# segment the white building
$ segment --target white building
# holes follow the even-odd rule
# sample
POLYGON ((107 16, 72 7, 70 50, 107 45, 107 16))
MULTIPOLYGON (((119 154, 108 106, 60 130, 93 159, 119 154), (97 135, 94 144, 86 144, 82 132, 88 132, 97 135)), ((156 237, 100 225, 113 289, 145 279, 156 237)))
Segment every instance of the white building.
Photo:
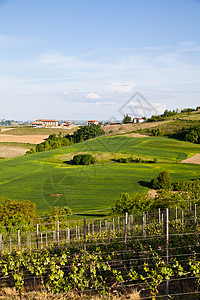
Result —
POLYGON ((98 125, 98 121, 96 120, 88 120, 88 124, 89 126, 94 125, 98 125))
MULTIPOLYGON (((58 122, 57 120, 45 119, 37 119, 34 123, 44 124, 41 126, 44 127, 56 127, 58 126, 58 122)), ((33 127, 33 122, 32 125, 33 127)))
POLYGON ((144 119, 142 118, 134 118, 133 121, 133 123, 137 123, 135 124, 140 123, 144 122, 144 119))

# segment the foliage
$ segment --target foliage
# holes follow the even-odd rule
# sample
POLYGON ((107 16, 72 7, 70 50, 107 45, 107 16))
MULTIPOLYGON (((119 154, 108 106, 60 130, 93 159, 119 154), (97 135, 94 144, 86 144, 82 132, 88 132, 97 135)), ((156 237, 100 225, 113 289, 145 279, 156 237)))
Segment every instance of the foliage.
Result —
POLYGON ((171 111, 165 110, 163 114, 159 115, 152 115, 149 119, 148 117, 147 122, 152 122, 163 121, 171 118, 172 117, 176 116, 177 117, 182 113, 189 113, 195 111, 195 109, 189 108, 184 108, 186 109, 182 109, 179 113, 179 110, 178 109, 171 111))
POLYGON ((187 128, 183 127, 179 130, 176 131, 176 132, 169 135, 170 137, 175 138, 182 140, 192 142, 190 143, 200 144, 200 125, 198 124, 196 125, 195 125, 188 127, 187 128))
POLYGON ((36 205, 28 200, 20 201, 12 200, 8 199, 10 200, 6 200, 4 204, 0 203, 0 222, 1 226, 8 227, 16 226, 24 224, 24 223, 29 224, 36 218, 36 205))
POLYGON ((166 171, 161 172, 158 176, 159 177, 154 178, 151 182, 151 187, 154 189, 170 189, 171 185, 171 179, 170 174, 166 171))
POLYGON ((88 165, 93 164, 97 161, 96 160, 92 155, 88 154, 78 154, 80 155, 75 155, 72 160, 72 164, 77 165, 88 165))
MULTIPOLYGON (((42 144, 37 144, 35 150, 37 152, 42 152, 42 151, 55 149, 71 145, 72 144, 81 142, 98 136, 104 135, 106 133, 101 129, 101 125, 94 125, 96 124, 89 126, 83 126, 81 127, 76 131, 72 134, 67 134, 69 135, 62 136, 62 132, 60 132, 57 136, 55 133, 50 135, 47 140, 41 143, 42 144)), ((27 151, 26 154, 30 154, 35 153, 33 148, 32 150, 27 151)))
POLYGON ((23 294, 23 287, 33 284, 31 279, 35 277, 41 281, 41 286, 46 293, 66 293, 67 291, 88 292, 92 292, 96 291, 104 297, 108 292, 121 287, 124 289, 126 285, 133 285, 138 288, 142 287, 148 297, 155 300, 159 293, 159 286, 167 280, 180 279, 191 277, 190 282, 193 287, 198 291, 200 269, 199 254, 199 245, 195 244, 195 236, 189 237, 193 240, 188 240, 188 235, 181 236, 181 243, 182 247, 177 247, 178 237, 170 237, 171 248, 170 259, 166 264, 163 239, 154 238, 138 240, 138 236, 134 239, 127 240, 127 252, 124 248, 124 244, 119 242, 120 235, 112 237, 112 242, 106 245, 102 239, 97 239, 88 241, 87 248, 87 252, 84 253, 80 246, 73 245, 57 249, 55 247, 51 248, 34 251, 26 251, 22 252, 14 251, 8 254, 3 254, 0 258, 1 279, 4 285, 10 286, 14 285, 21 298, 23 294), (191 249, 195 246, 196 252, 191 249), (185 253, 186 248, 189 252, 185 253), (184 254, 184 260, 181 258, 184 254))
POLYGON ((160 208, 161 209, 177 207, 182 210, 187 210, 188 206, 189 200, 193 198, 193 192, 189 192, 179 191, 175 192, 163 189, 157 191, 157 195, 153 198, 149 195, 145 193, 135 193, 132 197, 127 193, 121 193, 120 198, 116 202, 114 207, 112 208, 111 213, 113 215, 123 215, 127 212, 130 214, 140 214, 146 211, 154 211, 160 208))
POLYGON ((60 206, 50 207, 48 212, 46 212, 41 218, 36 212, 36 205, 28 200, 19 201, 15 200, 6 200, 4 204, 0 203, 0 221, 1 231, 8 231, 15 232, 19 229, 22 231, 26 231, 31 230, 31 228, 35 226, 36 220, 37 218, 37 224, 45 224, 47 223, 51 225, 50 228, 54 227, 56 221, 60 221, 62 222, 67 221, 69 215, 73 214, 71 210, 68 206, 58 207, 60 206))
POLYGON ((151 160, 147 160, 140 158, 135 158, 135 159, 131 157, 124 157, 126 158, 113 159, 113 161, 120 163, 155 163, 154 159, 153 161, 151 160))
POLYGON ((125 115, 124 116, 122 123, 125 124, 132 122, 132 118, 127 114, 125 115))
POLYGON ((101 125, 97 125, 93 124, 91 125, 82 126, 72 135, 67 135, 66 138, 70 139, 68 140, 73 142, 71 143, 77 143, 90 139, 100 136, 104 135, 106 133, 102 130, 101 125))
POLYGON ((67 206, 62 207, 56 206, 52 207, 50 207, 48 212, 44 214, 43 218, 39 221, 42 223, 52 223, 56 221, 58 221, 62 222, 67 220, 69 215, 73 214, 72 213, 72 210, 67 206))
POLYGON ((124 215, 127 211, 129 214, 140 213, 146 211, 150 208, 149 203, 149 198, 147 194, 143 193, 138 193, 134 195, 132 197, 127 193, 121 193, 120 198, 116 201, 115 205, 112 209, 111 214, 118 215, 124 215))
POLYGON ((25 153, 27 154, 31 154, 36 153, 36 150, 33 148, 32 148, 25 153))

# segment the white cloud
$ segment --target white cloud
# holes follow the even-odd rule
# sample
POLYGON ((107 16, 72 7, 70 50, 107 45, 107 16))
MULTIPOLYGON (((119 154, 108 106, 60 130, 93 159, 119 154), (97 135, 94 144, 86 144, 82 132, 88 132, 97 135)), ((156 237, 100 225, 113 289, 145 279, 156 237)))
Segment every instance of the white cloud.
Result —
POLYGON ((167 105, 162 103, 157 103, 153 102, 151 103, 153 107, 154 107, 157 112, 157 114, 161 114, 167 109, 167 105))
POLYGON ((135 82, 126 82, 122 83, 118 82, 115 82, 111 84, 111 90, 114 92, 126 93, 130 92, 133 88, 134 86, 135 88, 136 84, 135 82))
POLYGON ((0 46, 5 45, 12 43, 20 42, 18 41, 20 40, 16 38, 11 36, 3 35, 0 34, 0 46))
POLYGON ((101 98, 101 96, 96 93, 90 92, 92 93, 88 93, 86 96, 87 100, 88 99, 96 100, 101 98))
POLYGON ((63 96, 70 96, 72 94, 70 92, 66 91, 64 93, 63 91, 63 96))
POLYGON ((96 106, 103 105, 113 105, 117 104, 113 101, 109 101, 107 102, 96 102, 96 104, 95 102, 96 106))

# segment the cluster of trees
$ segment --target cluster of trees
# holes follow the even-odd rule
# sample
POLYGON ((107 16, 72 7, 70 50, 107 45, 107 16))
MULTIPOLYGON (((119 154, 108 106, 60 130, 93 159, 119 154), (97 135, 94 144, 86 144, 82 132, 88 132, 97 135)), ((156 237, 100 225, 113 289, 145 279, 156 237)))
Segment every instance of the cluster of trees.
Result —
POLYGON ((6 227, 6 228, 14 226, 17 226, 25 224, 30 224, 36 217, 36 205, 28 200, 21 201, 9 200, 9 199, 4 202, 6 203, 0 203, 0 225, 6 227))
POLYGON ((171 135, 171 137, 179 139, 186 141, 192 142, 193 143, 200 144, 200 125, 195 125, 197 126, 192 126, 188 128, 184 128, 184 126, 182 129, 171 135))
POLYGON ((36 220, 38 224, 52 223, 58 220, 63 221, 67 219, 67 216, 73 214, 70 208, 66 206, 60 208, 60 206, 50 207, 49 211, 45 213, 42 217, 37 214, 36 209, 36 205, 29 200, 25 200, 21 201, 8 199, 4 202, 0 203, 0 224, 1 230, 15 231, 19 227, 26 225, 30 225, 35 224, 36 220))
POLYGON ((93 164, 97 161, 96 160, 92 155, 88 154, 78 154, 80 155, 75 155, 72 160, 72 164, 77 165, 88 165, 93 164))
POLYGON ((135 159, 131 157, 127 157, 125 158, 113 159, 113 161, 120 163, 156 163, 157 161, 157 160, 155 157, 153 161, 151 160, 145 160, 141 158, 135 158, 135 159))
POLYGON ((175 132, 172 133, 163 131, 159 128, 154 128, 152 129, 148 128, 144 130, 142 129, 137 132, 145 132, 149 134, 154 136, 158 136, 162 137, 163 136, 177 139, 185 141, 188 141, 193 143, 200 144, 200 125, 194 125, 196 126, 191 126, 187 128, 183 127, 175 132))
MULTIPOLYGON (((148 117, 147 122, 151 122, 162 121, 167 119, 173 116, 175 116, 181 113, 188 113, 188 114, 196 110, 192 108, 186 108, 179 111, 178 109, 170 111, 171 110, 165 110, 163 114, 159 115, 152 115, 149 119, 148 117)), ((196 109, 197 112, 198 108, 198 106, 196 109)))
POLYGON ((58 135, 54 134, 50 135, 46 141, 42 143, 37 145, 35 149, 31 148, 30 150, 25 153, 27 154, 31 154, 37 152, 41 152, 46 150, 50 150, 70 145, 72 144, 81 142, 95 137, 100 136, 105 134, 106 133, 102 130, 101 125, 94 125, 96 124, 89 126, 88 125, 80 127, 78 130, 71 135, 70 134, 63 136, 60 132, 58 135))
POLYGON ((112 214, 123 215, 127 212, 130 214, 138 214, 144 211, 148 211, 155 210, 159 208, 163 209, 168 207, 169 208, 176 206, 181 209, 187 209, 189 200, 192 199, 199 199, 200 195, 200 179, 186 180, 172 182, 170 174, 166 171, 159 173, 158 177, 154 178, 151 182, 151 188, 156 189, 158 194, 153 198, 149 195, 145 193, 138 193, 132 196, 127 193, 122 193, 112 209, 112 214))
POLYGON ((167 111, 169 110, 165 110, 163 114, 159 115, 152 115, 149 119, 148 117, 147 122, 151 122, 162 121, 168 119, 168 118, 178 114, 178 108, 177 110, 169 111, 171 110, 167 111))
POLYGON ((160 189, 164 189, 169 190, 171 188, 172 180, 170 174, 166 171, 161 172, 158 176, 159 177, 154 178, 151 182, 151 186, 152 188, 157 190, 160 189))

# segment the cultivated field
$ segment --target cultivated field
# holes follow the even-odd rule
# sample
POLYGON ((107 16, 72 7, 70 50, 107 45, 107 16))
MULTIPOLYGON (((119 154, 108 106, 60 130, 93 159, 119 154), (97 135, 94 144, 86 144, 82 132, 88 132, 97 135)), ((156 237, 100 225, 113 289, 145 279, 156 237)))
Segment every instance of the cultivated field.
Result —
POLYGON ((73 126, 75 127, 69 129, 65 128, 34 128, 26 126, 19 126, 21 127, 16 127, 4 128, 0 131, 0 135, 4 134, 13 135, 19 135, 17 136, 24 135, 43 135, 48 136, 51 134, 59 134, 61 131, 62 133, 63 134, 68 134, 72 133, 77 130, 78 127, 77 126, 73 126))
POLYGON ((15 135, 5 134, 1 134, 0 137, 0 143, 12 142, 13 143, 22 143, 33 144, 37 144, 41 143, 46 139, 47 139, 49 135, 15 135))
POLYGON ((21 127, 17 127, 1 128, 0 135, 0 158, 11 158, 24 155, 30 148, 34 148, 36 144, 42 143, 43 142, 48 138, 50 134, 59 134, 61 131, 63 135, 74 133, 73 132, 78 128, 77 126, 73 128, 69 129, 57 128, 33 128, 25 126, 19 126, 21 127))
POLYGON ((150 181, 159 174, 162 170, 168 170, 173 180, 188 178, 199 178, 200 170, 200 166, 195 164, 182 164, 177 163, 200 152, 200 145, 195 145, 188 142, 182 142, 171 139, 152 137, 140 137, 136 138, 123 136, 114 136, 112 137, 102 137, 58 149, 16 158, 9 160, 0 160, 0 166, 1 170, 0 177, 0 198, 5 199, 31 200, 36 203, 39 212, 47 210, 49 206, 60 205, 60 206, 67 205, 75 212, 88 211, 102 209, 107 209, 113 205, 120 195, 121 192, 127 192, 131 194, 138 192, 149 191, 144 182, 150 181), (73 166, 67 163, 76 153, 94 153, 100 158, 100 162, 95 165, 87 166, 73 166), (150 160, 157 158, 158 163, 126 164, 113 163, 112 158, 127 157, 139 157, 150 160))

